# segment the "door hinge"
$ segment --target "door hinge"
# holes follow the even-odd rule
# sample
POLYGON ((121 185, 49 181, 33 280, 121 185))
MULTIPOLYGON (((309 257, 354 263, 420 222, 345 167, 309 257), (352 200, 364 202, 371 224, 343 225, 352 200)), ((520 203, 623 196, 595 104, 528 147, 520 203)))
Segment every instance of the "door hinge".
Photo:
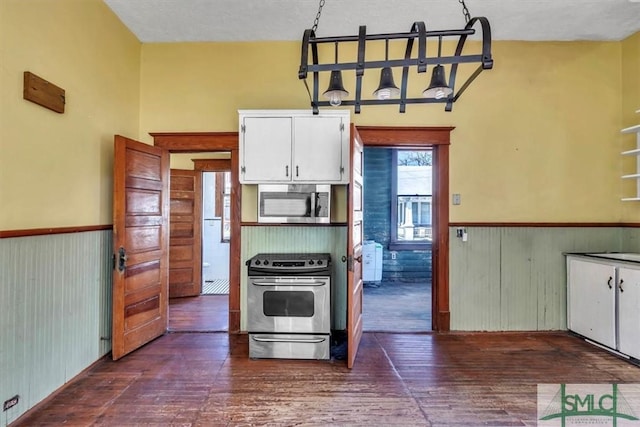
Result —
POLYGON ((340 131, 344 131, 345 128, 344 123, 341 122, 340 125, 340 131))
POLYGON ((246 170, 245 166, 242 166, 240 170, 242 172, 240 173, 245 173, 246 171, 246 170))
POLYGON ((348 256, 347 259, 347 271, 354 271, 353 268, 353 256, 348 256))
POLYGON ((345 169, 343 165, 342 167, 341 165, 340 170, 341 175, 343 175, 345 171, 345 169))
POLYGON ((244 124, 242 124, 241 127, 241 131, 243 134, 246 130, 246 128, 244 124))
POLYGON ((115 252, 112 256, 112 269, 115 269, 116 267, 116 256, 115 252))

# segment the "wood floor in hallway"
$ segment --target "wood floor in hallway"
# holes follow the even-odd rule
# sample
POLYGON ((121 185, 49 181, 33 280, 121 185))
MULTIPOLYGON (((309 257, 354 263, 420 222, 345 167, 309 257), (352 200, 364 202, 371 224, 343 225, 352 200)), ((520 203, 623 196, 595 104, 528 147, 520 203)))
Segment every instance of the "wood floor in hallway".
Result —
POLYGON ((134 426, 263 426, 329 426, 507 426, 536 425, 536 384, 544 383, 640 383, 640 368, 566 333, 552 333, 402 334, 365 332, 354 370, 347 369, 343 361, 252 360, 246 355, 246 336, 240 336, 240 344, 230 344, 235 338, 224 333, 169 333, 116 362, 104 359, 15 425, 22 426, 134 426))
POLYGON ((223 332, 228 331, 228 295, 201 295, 194 297, 173 298, 169 300, 169 324, 168 329, 172 332, 223 332))

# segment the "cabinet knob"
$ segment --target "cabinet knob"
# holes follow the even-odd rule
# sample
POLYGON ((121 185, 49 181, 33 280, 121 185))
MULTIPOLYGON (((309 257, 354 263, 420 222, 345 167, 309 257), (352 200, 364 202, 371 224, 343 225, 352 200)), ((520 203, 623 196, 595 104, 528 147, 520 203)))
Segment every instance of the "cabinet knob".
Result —
POLYGON ((613 279, 611 276, 610 276, 607 282, 607 284, 610 290, 611 288, 612 290, 612 285, 611 283, 613 279))
POLYGON ((288 165, 285 167, 286 171, 286 177, 290 176, 289 175, 289 167, 288 165))
POLYGON ((625 291, 624 290, 622 286, 624 282, 625 281, 621 278, 619 282, 619 286, 618 286, 621 293, 625 291))

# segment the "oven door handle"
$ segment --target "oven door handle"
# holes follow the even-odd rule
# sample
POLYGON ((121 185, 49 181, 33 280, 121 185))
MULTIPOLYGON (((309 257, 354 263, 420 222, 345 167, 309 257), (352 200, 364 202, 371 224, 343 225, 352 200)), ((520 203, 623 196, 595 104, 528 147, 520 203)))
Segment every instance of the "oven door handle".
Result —
POLYGON ((280 342, 311 343, 321 343, 327 340, 324 338, 286 338, 288 339, 280 338, 263 338, 252 336, 253 340, 259 342, 280 342))
POLYGON ((281 286, 315 286, 317 287, 326 285, 326 282, 322 281, 306 282, 268 282, 254 281, 250 283, 256 286, 266 286, 270 287, 281 286))

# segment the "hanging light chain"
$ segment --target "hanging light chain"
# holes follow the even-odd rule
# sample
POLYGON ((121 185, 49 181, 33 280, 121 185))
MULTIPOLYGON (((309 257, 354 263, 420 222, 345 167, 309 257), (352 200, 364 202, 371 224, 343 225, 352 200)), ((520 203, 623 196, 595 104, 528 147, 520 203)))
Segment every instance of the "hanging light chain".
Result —
POLYGON ((319 6, 317 14, 314 20, 314 22, 312 28, 313 33, 315 34, 316 31, 318 26, 322 11, 322 9, 325 3, 325 0, 320 0, 319 2, 319 6))
POLYGON ((466 5, 464 0, 458 0, 461 5, 462 5, 463 13, 463 14, 465 18, 465 22, 467 23, 469 22, 471 18, 470 13, 466 5))

